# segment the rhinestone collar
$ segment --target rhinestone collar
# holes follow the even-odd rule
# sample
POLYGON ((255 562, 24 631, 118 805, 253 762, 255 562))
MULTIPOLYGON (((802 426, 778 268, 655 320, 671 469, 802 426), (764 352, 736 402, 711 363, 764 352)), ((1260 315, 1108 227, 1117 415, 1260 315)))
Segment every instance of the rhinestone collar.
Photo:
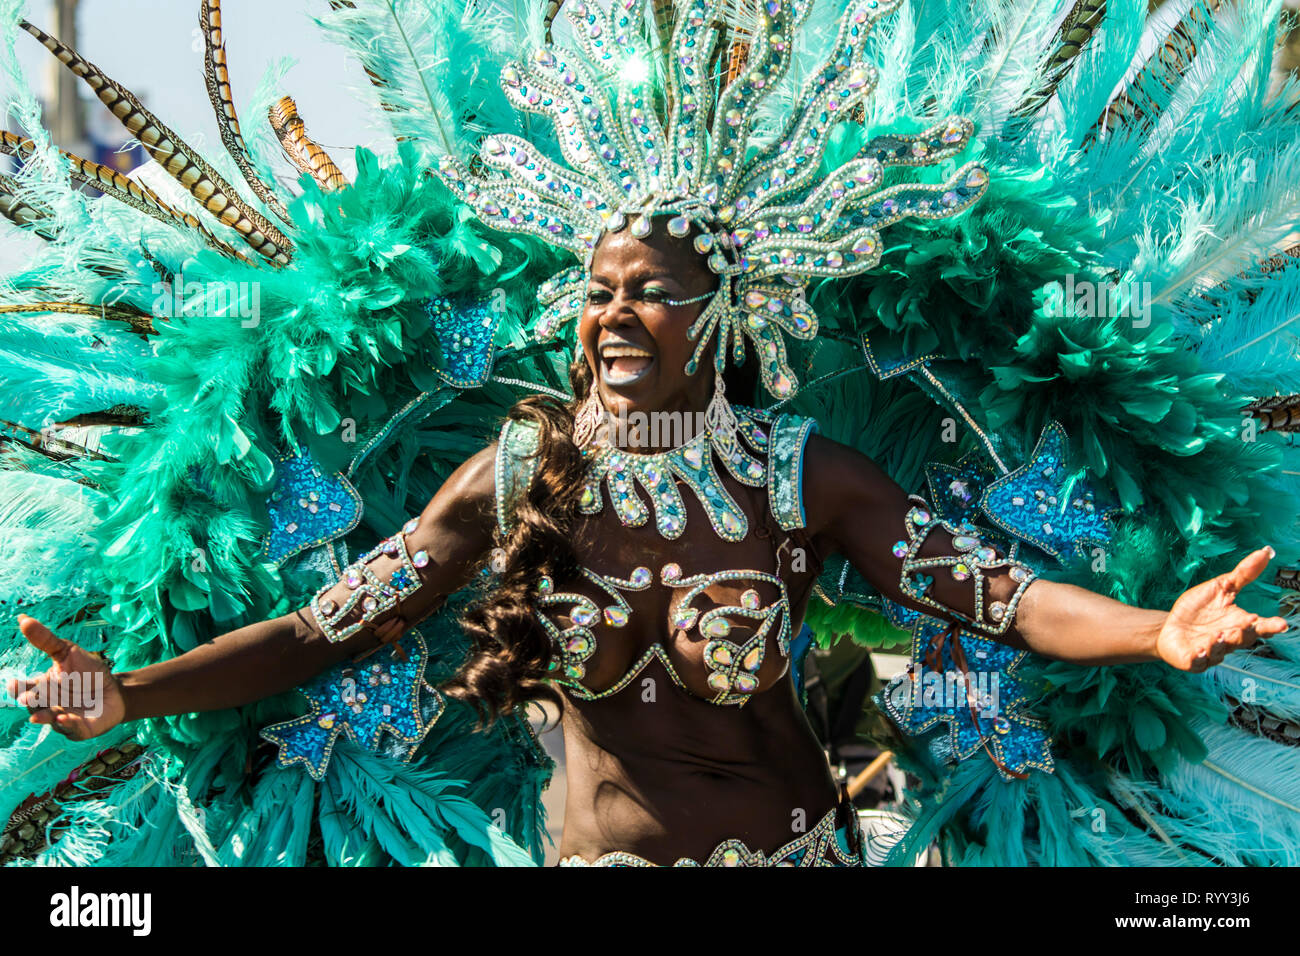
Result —
POLYGON ((745 513, 723 486, 714 462, 716 456, 736 480, 750 487, 763 487, 767 481, 767 454, 772 416, 756 409, 734 406, 741 442, 735 442, 728 453, 718 445, 709 429, 704 429, 677 448, 654 454, 636 454, 606 446, 593 451, 580 500, 580 512, 588 515, 599 514, 604 507, 603 482, 620 522, 627 527, 644 527, 652 509, 658 533, 668 540, 678 539, 686 527, 686 512, 678 486, 678 479, 695 493, 718 536, 730 542, 742 541, 749 529, 745 513), (650 502, 650 510, 637 490, 639 485, 650 502))

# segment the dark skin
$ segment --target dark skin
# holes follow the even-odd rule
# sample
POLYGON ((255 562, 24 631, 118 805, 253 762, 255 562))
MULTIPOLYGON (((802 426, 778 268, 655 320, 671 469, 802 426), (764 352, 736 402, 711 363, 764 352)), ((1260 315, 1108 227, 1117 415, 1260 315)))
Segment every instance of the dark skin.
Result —
MULTIPOLYGON (((818 435, 809 441, 804 477, 810 551, 803 563, 791 559, 798 542, 775 527, 763 490, 744 487, 719 468, 726 489, 746 511, 751 532, 737 544, 720 540, 693 494, 685 493, 686 533, 672 542, 650 527, 624 528, 608 506, 577 529, 574 540, 580 563, 602 574, 626 577, 638 565, 654 570, 656 582, 649 590, 624 594, 634 610, 625 628, 593 627, 599 649, 589 663, 583 685, 600 692, 622 677, 647 648, 660 641, 686 687, 677 687, 655 659, 617 693, 600 701, 567 700, 564 715, 568 793, 561 854, 591 858, 622 849, 662 864, 687 856, 701 861, 721 841, 737 837, 753 848, 774 852, 834 807, 838 796, 827 763, 796 699, 787 666, 770 635, 757 690, 744 707, 712 705, 701 634, 669 624, 682 593, 658 584, 659 568, 673 560, 688 574, 740 568, 779 574, 791 601, 791 633, 798 633, 819 556, 841 553, 883 594, 905 604, 891 545, 902 536, 908 496, 867 457, 818 435)), ((50 679, 72 672, 107 674, 102 713, 59 707, 35 707, 31 719, 78 740, 101 734, 123 720, 240 706, 294 687, 330 665, 373 650, 434 610, 443 596, 465 586, 493 544, 494 445, 458 467, 426 507, 408 541, 434 559, 422 573, 425 586, 393 618, 337 644, 327 642, 304 611, 228 633, 175 659, 112 676, 101 661, 29 617, 19 619, 23 634, 54 661, 48 672, 10 689, 28 704, 50 679)), ((694 377, 682 371, 693 349, 685 331, 706 303, 672 306, 663 300, 689 298, 715 289, 717 280, 687 243, 657 232, 639 241, 626 230, 606 237, 594 256, 589 298, 577 332, 604 406, 613 413, 704 410, 713 391, 712 366, 706 355, 694 377), (612 342, 623 352, 616 363, 603 355, 612 342)), ((1029 585, 1005 644, 1089 666, 1158 660, 1188 672, 1201 670, 1286 628, 1282 618, 1261 618, 1235 606, 1236 593, 1263 571, 1273 553, 1266 547, 1246 556, 1234 570, 1191 588, 1167 611, 1137 609, 1073 586, 1040 580, 1029 585)), ((694 606, 733 604, 752 585, 767 606, 780 594, 770 582, 715 584, 694 606)), ((970 589, 935 574, 935 595, 969 614, 974 609, 970 589)), ((992 599, 1006 599, 1016 585, 1005 572, 988 577, 992 599)), ((952 553, 945 535, 933 534, 924 553, 952 553)), ((737 619, 729 640, 741 643, 753 630, 737 619)), ((587 581, 555 583, 597 597, 587 581)), ((396 563, 383 557, 371 566, 384 578, 396 563)))

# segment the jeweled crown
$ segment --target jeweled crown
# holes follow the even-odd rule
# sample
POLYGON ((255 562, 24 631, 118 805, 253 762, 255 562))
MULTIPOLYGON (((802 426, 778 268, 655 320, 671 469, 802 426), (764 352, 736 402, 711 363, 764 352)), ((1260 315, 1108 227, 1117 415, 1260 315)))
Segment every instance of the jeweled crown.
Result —
POLYGON ((546 341, 584 309, 586 272, 599 237, 630 225, 634 235, 649 235, 651 215, 670 214, 669 233, 684 238, 696 227, 695 247, 720 277, 720 289, 688 331, 696 346, 686 371, 692 372, 716 333, 715 367, 722 372, 729 349, 737 364, 745 360, 747 338, 758 354, 763 385, 777 398, 788 398, 797 387, 781 333, 803 340, 815 338, 819 324, 803 293, 810 278, 857 274, 878 265, 881 252, 880 229, 907 216, 942 218, 963 211, 985 192, 988 176, 980 163, 966 163, 940 185, 904 183, 883 187, 884 167, 934 165, 964 150, 973 129, 968 119, 953 116, 917 134, 876 136, 835 170, 822 170, 830 130, 874 90, 878 72, 863 54, 873 24, 902 0, 858 0, 846 10, 828 57, 804 80, 795 109, 777 117, 762 109, 790 69, 797 31, 812 7, 812 0, 764 0, 754 15, 747 62, 725 86, 712 76, 710 66, 722 32, 728 0, 688 0, 677 7, 661 89, 651 82, 644 22, 648 0, 617 0, 610 11, 585 0, 564 7, 578 50, 548 45, 501 72, 502 87, 520 108, 552 119, 567 169, 518 136, 498 135, 484 139, 474 171, 450 157, 439 162, 439 174, 487 225, 532 234, 576 253, 585 264, 555 275, 539 288, 540 314, 533 334, 546 341))

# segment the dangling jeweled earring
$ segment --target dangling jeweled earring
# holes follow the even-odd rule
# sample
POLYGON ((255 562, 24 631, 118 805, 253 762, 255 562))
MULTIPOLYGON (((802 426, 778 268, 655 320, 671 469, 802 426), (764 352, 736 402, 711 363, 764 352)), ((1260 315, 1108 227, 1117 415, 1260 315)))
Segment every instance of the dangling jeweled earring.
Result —
POLYGON ((575 444, 580 448, 585 448, 590 445, 595 437, 605 412, 603 405, 600 400, 598 390, 593 384, 588 396, 579 407, 575 415, 573 437, 575 444))
POLYGON ((735 452, 738 423, 735 413, 725 394, 725 382, 722 373, 715 373, 715 386, 713 395, 705 413, 705 423, 710 432, 712 443, 725 460, 731 458, 735 452))

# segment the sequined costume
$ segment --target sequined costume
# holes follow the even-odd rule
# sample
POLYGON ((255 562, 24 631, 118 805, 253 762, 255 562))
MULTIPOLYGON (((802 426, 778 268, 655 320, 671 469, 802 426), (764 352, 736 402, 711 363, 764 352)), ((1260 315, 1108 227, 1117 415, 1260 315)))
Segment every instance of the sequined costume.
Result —
MULTIPOLYGON (((911 828, 888 859, 903 864, 937 841, 949 864, 1300 863, 1299 637, 1284 636, 1198 676, 1151 664, 1099 669, 1050 662, 997 642, 1035 578, 1070 580, 1135 605, 1158 606, 1268 533, 1284 569, 1251 600, 1296 615, 1296 349, 1298 84, 1267 69, 1281 0, 1193 1, 1183 15, 1147 18, 1146 2, 995 5, 897 0, 626 1, 531 4, 522 18, 487 0, 337 0, 319 25, 364 65, 397 146, 382 157, 360 148, 350 183, 274 83, 245 105, 232 97, 219 0, 198 2, 208 85, 227 157, 206 157, 101 69, 21 17, 22 0, 0 0, 6 48, 35 39, 88 85, 153 159, 130 177, 56 148, 16 57, 5 54, 13 170, 0 176, 0 216, 35 245, 31 264, 10 270, 0 291, 0 652, 6 670, 30 672, 36 660, 11 626, 21 610, 124 669, 152 664, 291 609, 336 642, 415 597, 429 553, 406 545, 419 512, 452 470, 495 436, 498 526, 530 479, 530 430, 501 419, 523 395, 561 396, 586 269, 600 236, 667 215, 672 235, 691 236, 720 286, 692 329, 695 367, 714 341, 716 369, 757 361, 764 393, 730 425, 660 455, 592 454, 581 509, 677 541, 684 531, 683 493, 698 499, 718 540, 749 541, 755 517, 792 536, 804 525, 802 460, 812 430, 863 451, 913 497, 894 548, 900 604, 839 556, 819 568, 804 623, 815 639, 908 647, 912 665, 874 701, 896 726, 911 828), (764 491, 771 515, 747 515, 726 485, 764 491), (936 580, 968 589, 969 612, 936 598, 936 580), (1007 572, 1018 590, 1000 601, 986 596, 986 578, 1007 572), (1147 26, 1164 44, 1149 58, 1140 39, 1147 26), (954 698, 944 682, 986 675, 954 698)), ((0 707, 0 859, 17 865, 528 864, 543 860, 541 793, 553 770, 522 710, 479 733, 471 709, 438 692, 467 649, 457 620, 470 586, 381 653, 324 670, 293 694, 230 710, 137 722, 79 744, 25 723, 21 708, 0 707)), ((555 680, 575 701, 615 698, 643 668, 664 666, 676 690, 721 707, 745 707, 765 660, 790 658, 794 627, 778 554, 770 567, 702 571, 679 561, 583 569, 580 582, 538 581, 535 612, 557 647, 555 680), (672 624, 707 638, 705 673, 690 676, 657 641, 608 687, 587 685, 600 644, 626 624, 631 596, 652 588, 680 593, 672 624), (752 583, 735 604, 698 610, 691 595, 727 575, 752 583), (742 620, 757 636, 729 641, 742 620)), ((864 860, 856 821, 840 809, 778 848, 730 840, 679 865, 856 865, 864 860)), ((641 857, 618 850, 587 863, 642 866, 641 857)))
MULTIPOLYGON (((856 813, 851 810, 851 803, 845 802, 824 816, 806 832, 771 853, 751 850, 740 840, 724 841, 702 861, 684 858, 675 861, 674 867, 705 866, 734 867, 775 866, 806 867, 852 867, 866 865, 863 837, 856 813)), ((655 865, 641 857, 624 851, 614 851, 589 862, 578 855, 560 859, 560 866, 644 867, 655 865)))
MULTIPOLYGON (((534 613, 557 647, 557 683, 579 700, 598 700, 623 692, 652 661, 660 662, 678 691, 692 695, 690 684, 678 672, 667 644, 656 640, 619 679, 598 692, 582 684, 588 660, 597 652, 598 640, 591 627, 600 620, 616 629, 626 626, 631 610, 618 592, 660 585, 684 593, 670 618, 673 630, 695 631, 708 640, 702 653, 709 670, 706 683, 712 705, 745 706, 759 686, 759 672, 770 646, 783 658, 791 657, 791 601, 780 572, 782 548, 773 540, 774 571, 738 570, 689 575, 674 561, 655 571, 640 565, 625 580, 613 579, 585 567, 580 572, 614 602, 602 608, 585 595, 560 593, 549 579, 542 580, 534 613), (702 613, 692 603, 709 585, 724 581, 767 582, 776 586, 779 598, 767 607, 753 586, 742 592, 737 605, 718 605, 702 613), (740 646, 729 640, 734 620, 754 622, 754 633, 740 646), (563 629, 552 618, 550 608, 564 609, 571 626, 563 629)), ((745 515, 719 482, 708 432, 702 432, 683 445, 661 454, 629 454, 607 446, 592 456, 581 506, 588 514, 602 511, 605 489, 622 525, 645 526, 652 511, 657 532, 672 540, 684 532, 686 513, 676 483, 669 476, 678 476, 703 506, 715 533, 725 540, 741 540, 747 532, 745 515), (635 484, 649 492, 649 511, 635 489, 635 484)), ((741 432, 748 450, 738 446, 723 464, 735 479, 767 489, 771 513, 781 528, 791 532, 804 527, 802 480, 805 441, 816 423, 790 415, 770 415, 754 409, 737 409, 741 432)), ((752 849, 736 838, 722 842, 703 860, 680 858, 674 866, 864 866, 864 841, 852 803, 844 798, 803 833, 772 853, 752 849)), ((536 430, 508 420, 498 443, 496 509, 503 531, 509 527, 514 509, 528 482, 537 444, 536 430)), ((641 856, 617 850, 588 861, 577 855, 562 858, 561 866, 653 866, 641 856)))

